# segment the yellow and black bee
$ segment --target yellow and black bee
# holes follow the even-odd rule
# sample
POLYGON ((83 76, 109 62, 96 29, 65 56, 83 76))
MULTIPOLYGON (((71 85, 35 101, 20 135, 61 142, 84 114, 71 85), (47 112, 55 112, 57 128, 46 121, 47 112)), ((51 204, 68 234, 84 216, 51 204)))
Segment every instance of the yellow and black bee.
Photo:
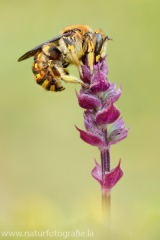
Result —
POLYGON ((80 75, 83 76, 80 61, 86 56, 88 56, 88 61, 91 71, 93 70, 93 62, 97 63, 99 59, 105 55, 106 50, 106 46, 107 40, 110 40, 110 38, 104 36, 102 30, 96 30, 94 33, 89 26, 85 25, 75 25, 66 28, 62 30, 62 34, 59 36, 45 42, 29 51, 17 60, 20 61, 24 60, 34 55, 34 62, 32 68, 35 78, 36 82, 40 85, 47 90, 54 91, 61 91, 65 89, 62 85, 61 80, 66 82, 75 83, 79 83, 86 87, 88 86, 81 80, 73 76, 71 76, 66 68, 69 64, 73 64, 77 66, 79 70, 80 75))

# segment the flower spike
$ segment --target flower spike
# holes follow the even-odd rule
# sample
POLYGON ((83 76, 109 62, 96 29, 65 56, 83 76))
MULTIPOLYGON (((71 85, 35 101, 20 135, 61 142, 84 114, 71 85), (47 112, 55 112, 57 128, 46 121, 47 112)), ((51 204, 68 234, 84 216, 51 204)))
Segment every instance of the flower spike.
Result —
MULTIPOLYGON (((122 91, 122 83, 117 91, 115 83, 110 83, 107 78, 108 70, 107 64, 105 60, 106 56, 102 58, 100 58, 98 63, 93 65, 93 73, 89 67, 89 61, 87 56, 82 59, 84 65, 81 66, 82 68, 83 77, 81 79, 87 84, 88 88, 87 90, 83 85, 79 95, 76 91, 76 93, 78 100, 79 106, 85 109, 84 114, 84 124, 86 131, 84 131, 76 127, 80 134, 80 138, 87 143, 93 146, 97 146, 100 151, 101 161, 101 165, 98 164, 96 160, 95 161, 96 166, 92 169, 91 175, 100 183, 102 192, 102 206, 103 210, 109 212, 108 208, 110 207, 110 199, 111 189, 113 188, 123 175, 123 171, 120 166, 121 160, 119 162, 116 168, 110 170, 110 149, 111 145, 115 144, 127 137, 129 128, 125 129, 125 124, 120 116, 120 110, 113 104, 120 99, 122 91), (112 124, 110 128, 107 125, 112 124)), ((100 34, 96 32, 95 34, 100 34)))

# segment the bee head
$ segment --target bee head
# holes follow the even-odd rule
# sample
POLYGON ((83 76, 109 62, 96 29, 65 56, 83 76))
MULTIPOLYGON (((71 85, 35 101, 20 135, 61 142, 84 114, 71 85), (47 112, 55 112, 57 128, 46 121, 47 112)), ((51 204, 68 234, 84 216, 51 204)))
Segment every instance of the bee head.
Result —
POLYGON ((105 42, 109 40, 113 40, 113 39, 108 37, 108 36, 105 37, 102 31, 103 30, 97 30, 97 31, 93 33, 93 40, 95 47, 94 51, 95 55, 95 62, 96 64, 99 60, 101 56, 103 49, 102 51, 102 47, 105 42))

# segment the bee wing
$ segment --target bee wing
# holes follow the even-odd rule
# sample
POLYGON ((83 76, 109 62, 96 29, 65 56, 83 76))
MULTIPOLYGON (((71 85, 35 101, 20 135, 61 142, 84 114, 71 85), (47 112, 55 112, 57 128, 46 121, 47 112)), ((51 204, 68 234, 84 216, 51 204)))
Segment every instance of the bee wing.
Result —
POLYGON ((72 33, 72 31, 65 33, 49 40, 41 44, 27 52, 22 56, 18 59, 18 63, 19 62, 23 60, 27 59, 33 56, 40 50, 41 50, 42 46, 49 43, 53 42, 57 45, 58 45, 58 41, 64 36, 67 37, 71 35, 72 33))

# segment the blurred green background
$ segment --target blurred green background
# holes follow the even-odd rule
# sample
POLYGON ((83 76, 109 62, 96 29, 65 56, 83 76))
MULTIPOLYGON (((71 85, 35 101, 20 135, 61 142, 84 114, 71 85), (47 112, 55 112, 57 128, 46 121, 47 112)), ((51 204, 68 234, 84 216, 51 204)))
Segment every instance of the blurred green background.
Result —
MULTIPOLYGON (((160 46, 159 42, 160 34, 160 1, 152 0, 117 0, 81 1, 29 0, 25 1, 15 0, 0 0, 0 70, 1 80, 0 94, 1 98, 0 105, 1 112, 0 123, 0 223, 0 230, 5 231, 59 230, 64 231, 85 231, 89 230, 94 232, 94 240, 103 239, 130 240, 134 239, 147 240, 160 239, 160 149, 159 144, 160 128, 159 95, 160 87, 159 54, 160 46), (100 163, 99 149, 90 146, 81 140, 74 124, 83 130, 83 111, 78 105, 75 90, 79 91, 80 85, 65 84, 66 90, 60 93, 49 92, 45 91, 34 82, 31 68, 32 58, 18 64, 17 59, 27 51, 47 40, 59 35, 59 31, 65 27, 74 24, 86 24, 95 29, 102 28, 105 34, 115 40, 108 43, 107 60, 109 71, 108 80, 116 83, 117 89, 122 81, 122 94, 120 99, 116 104, 120 110, 127 127, 131 126, 128 138, 111 148, 111 168, 115 167, 121 157, 122 161, 121 167, 124 171, 124 176, 112 190, 111 217, 111 235, 109 239, 106 234, 106 228, 101 221, 101 193, 100 186, 91 176, 91 171, 95 165, 94 156, 100 163)), ((73 65, 68 71, 78 77, 78 70, 73 65)))

